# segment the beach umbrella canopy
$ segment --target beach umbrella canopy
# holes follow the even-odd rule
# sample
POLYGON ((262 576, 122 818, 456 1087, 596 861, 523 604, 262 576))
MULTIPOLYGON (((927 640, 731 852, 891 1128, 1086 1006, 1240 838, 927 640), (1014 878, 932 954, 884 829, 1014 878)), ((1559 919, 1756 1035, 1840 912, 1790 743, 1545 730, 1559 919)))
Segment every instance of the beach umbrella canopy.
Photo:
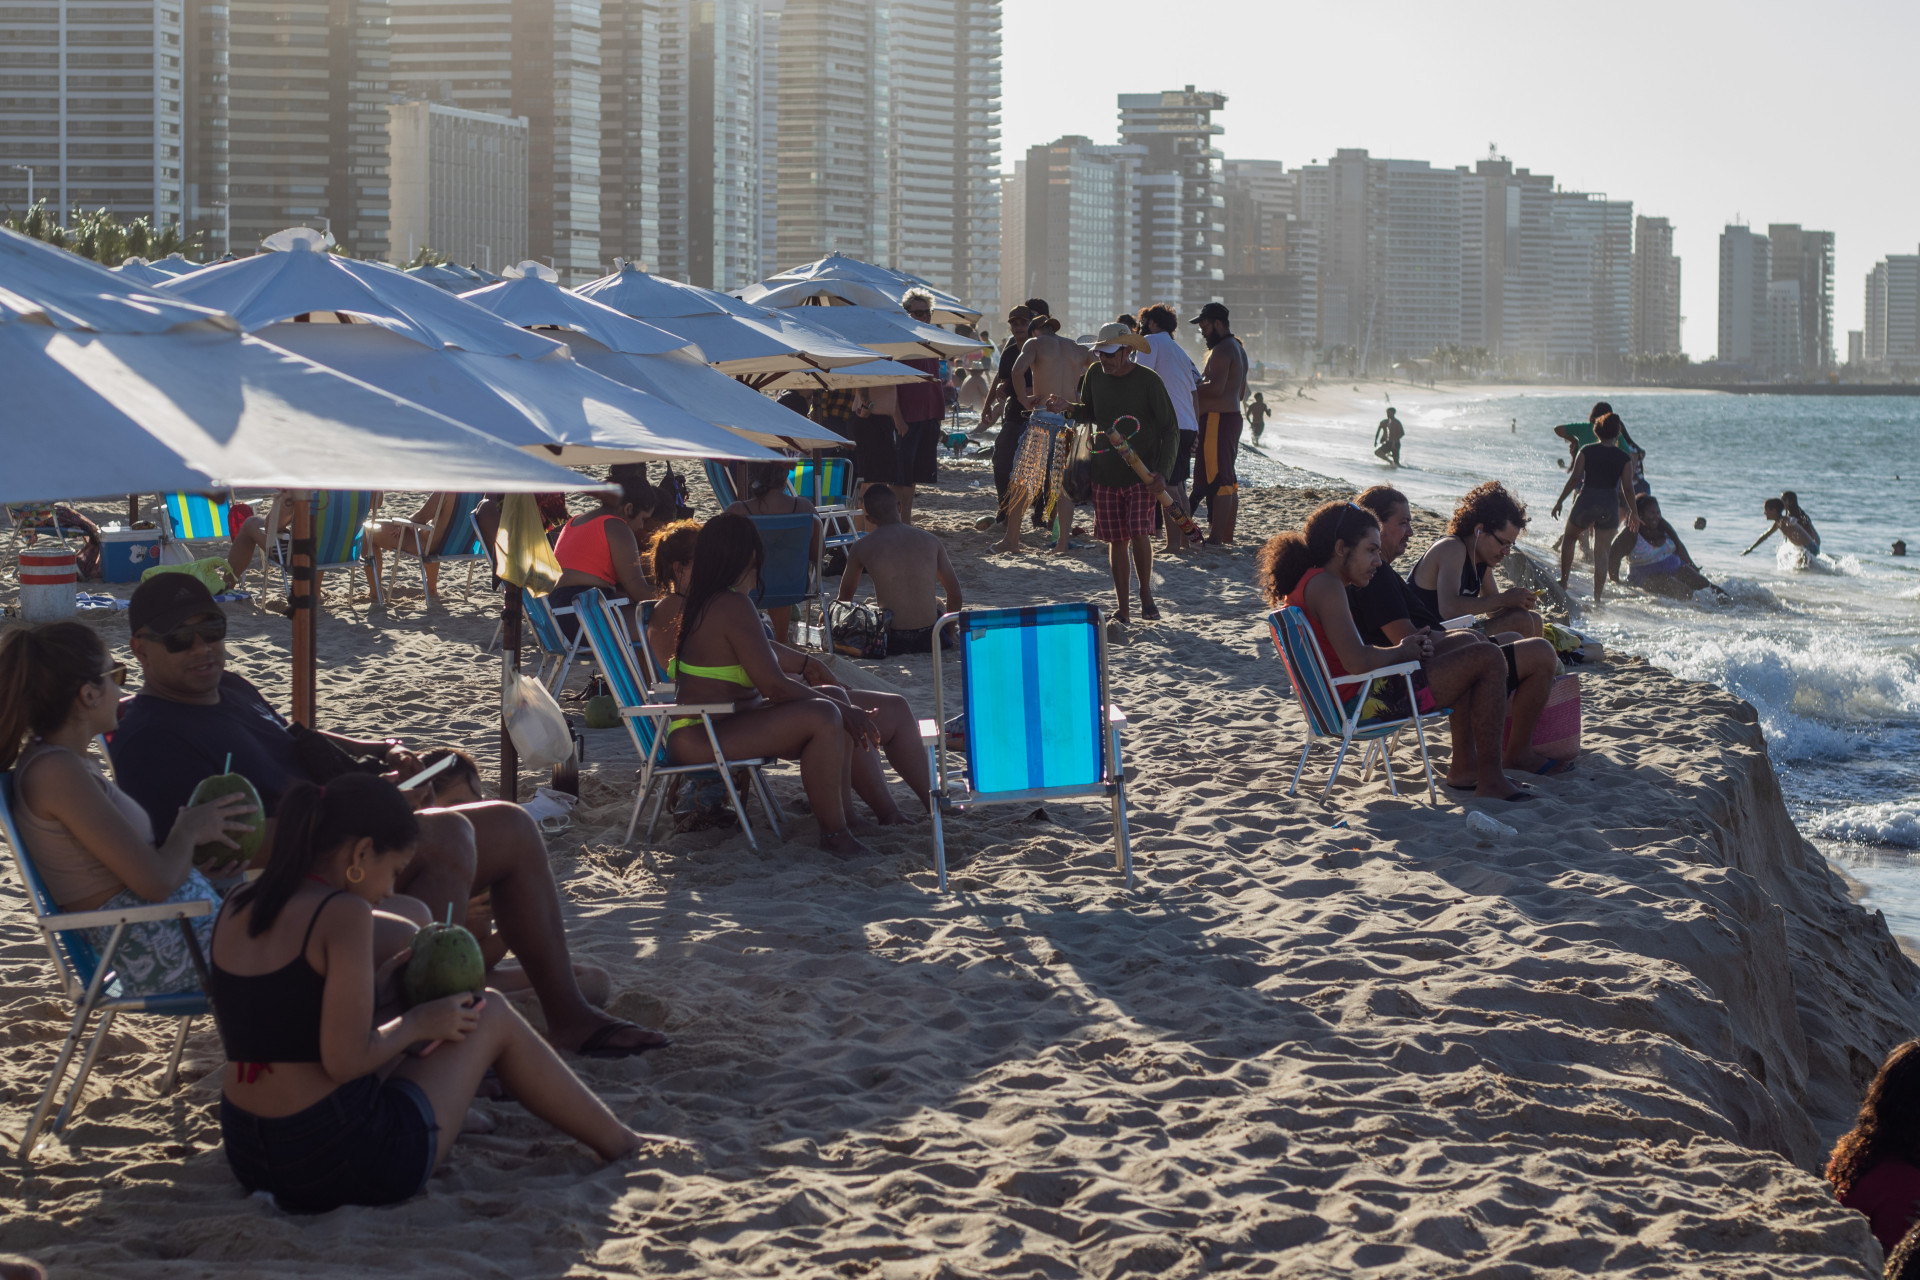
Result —
POLYGON ((0 367, 6 370, 7 413, 0 415, 0 502, 110 497, 135 492, 246 487, 347 489, 388 487, 397 481, 432 490, 532 492, 581 487, 580 477, 424 409, 243 334, 229 316, 134 286, 120 275, 27 237, 0 230, 0 367))
POLYGON ((852 305, 808 305, 782 309, 785 314, 886 357, 909 358, 932 356, 944 358, 991 351, 989 344, 916 320, 902 312, 852 305))
MULTIPOLYGON (((521 327, 558 329, 583 334, 609 349, 635 355, 655 355, 694 346, 690 340, 630 316, 590 297, 559 287, 556 272, 534 261, 509 270, 508 276, 499 282, 462 293, 461 298, 521 327)), ((550 335, 566 341, 564 332, 550 335)))
POLYGON ((120 276, 132 286, 150 286, 172 279, 175 273, 163 271, 147 262, 144 258, 131 257, 112 269, 115 274, 120 276))
POLYGON ((907 292, 919 290, 933 295, 932 319, 945 323, 974 323, 983 314, 952 294, 911 273, 894 270, 832 252, 819 260, 788 269, 740 291, 743 300, 769 307, 792 307, 815 298, 836 298, 848 304, 891 310, 900 310, 907 292))
POLYGON ((898 385, 929 380, 930 374, 889 359, 876 358, 860 364, 840 366, 829 370, 804 370, 773 375, 755 384, 767 391, 801 390, 805 391, 830 390, 887 385, 898 385))

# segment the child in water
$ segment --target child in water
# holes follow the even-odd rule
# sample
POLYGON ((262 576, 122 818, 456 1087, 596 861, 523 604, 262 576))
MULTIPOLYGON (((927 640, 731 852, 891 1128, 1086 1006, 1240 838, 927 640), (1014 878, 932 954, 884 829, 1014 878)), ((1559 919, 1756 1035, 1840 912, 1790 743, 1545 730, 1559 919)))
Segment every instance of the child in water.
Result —
POLYGON ((1770 498, 1764 501, 1763 512, 1771 523, 1769 527, 1742 555, 1749 554, 1775 532, 1779 532, 1786 541, 1815 555, 1820 554, 1820 541, 1803 514, 1797 516, 1789 512, 1781 499, 1770 498))

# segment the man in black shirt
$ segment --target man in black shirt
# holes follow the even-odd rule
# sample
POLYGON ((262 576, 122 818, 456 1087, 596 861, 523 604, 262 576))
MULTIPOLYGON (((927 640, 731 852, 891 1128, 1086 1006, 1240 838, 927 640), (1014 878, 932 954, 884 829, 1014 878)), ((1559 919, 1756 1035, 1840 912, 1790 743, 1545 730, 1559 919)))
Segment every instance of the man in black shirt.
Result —
MULTIPOLYGON (((995 381, 989 392, 988 402, 982 414, 983 425, 991 422, 997 410, 1000 416, 1000 428, 992 452, 992 466, 996 490, 996 507, 1002 509, 1021 437, 1027 424, 1027 411, 1014 388, 1012 371, 1027 340, 1035 314, 1030 304, 1021 304, 1009 309, 1008 316, 1009 336, 1000 353, 995 381)), ((991 527, 992 519, 983 519, 983 527, 991 527)))
MULTIPOLYGON (((129 702, 109 745, 118 784, 146 810, 162 839, 201 779, 231 770, 254 782, 270 821, 261 866, 272 850, 271 821, 286 790, 309 777, 287 723, 247 680, 225 670, 226 617, 203 584, 186 573, 159 574, 137 588, 127 609, 132 649, 145 677, 140 693, 129 702)), ((549 1038, 561 1048, 596 1057, 624 1057, 667 1044, 663 1036, 609 1016, 586 1001, 577 985, 547 854, 537 824, 516 804, 494 801, 420 812, 420 841, 395 888, 425 904, 434 918, 464 923, 470 897, 487 891, 500 936, 521 962, 546 1014, 549 1038)), ((388 760, 408 777, 420 767, 412 754, 390 742, 361 745, 388 748, 388 760)))

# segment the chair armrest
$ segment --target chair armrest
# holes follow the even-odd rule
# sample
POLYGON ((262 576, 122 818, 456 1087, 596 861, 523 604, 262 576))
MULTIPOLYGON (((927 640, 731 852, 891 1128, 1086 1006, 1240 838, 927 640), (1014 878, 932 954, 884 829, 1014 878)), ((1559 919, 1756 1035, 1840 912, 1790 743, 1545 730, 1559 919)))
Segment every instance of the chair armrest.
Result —
POLYGON ((1331 683, 1336 686, 1374 680, 1378 678, 1409 673, 1419 669, 1422 665, 1418 660, 1386 666, 1361 674, 1332 677, 1331 683))
POLYGON ((1124 727, 1127 723, 1127 717, 1125 712, 1116 706, 1109 706, 1109 725, 1115 727, 1124 727))
POLYGON ((617 709, 623 716, 644 716, 650 718, 671 717, 675 718, 732 713, 738 708, 732 703, 681 704, 673 703, 648 704, 636 706, 622 706, 617 709))
POLYGON ((938 724, 932 719, 918 719, 917 725, 921 741, 925 745, 931 745, 939 741, 941 735, 938 724))
POLYGON ((124 922, 129 924, 201 917, 210 914, 214 908, 214 903, 203 900, 191 902, 150 904, 126 908, 64 913, 41 917, 39 923, 43 930, 49 932, 64 932, 105 927, 124 922))

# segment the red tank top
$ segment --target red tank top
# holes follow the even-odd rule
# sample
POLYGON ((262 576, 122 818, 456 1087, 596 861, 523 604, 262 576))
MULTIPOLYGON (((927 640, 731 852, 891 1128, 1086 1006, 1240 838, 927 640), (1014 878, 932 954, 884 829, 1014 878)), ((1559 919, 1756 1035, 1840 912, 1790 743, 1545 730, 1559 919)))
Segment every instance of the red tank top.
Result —
POLYGON ((585 573, 611 585, 618 583, 605 527, 607 521, 619 521, 623 517, 609 514, 591 518, 584 523, 570 523, 563 527, 555 546, 556 558, 563 569, 585 573))
POLYGON ((1330 675, 1334 677, 1344 676, 1349 674, 1339 660, 1318 619, 1306 605, 1306 587, 1316 576, 1327 572, 1324 568, 1316 567, 1305 572, 1285 601, 1288 605, 1301 608, 1306 616, 1315 639, 1322 653, 1330 675))

